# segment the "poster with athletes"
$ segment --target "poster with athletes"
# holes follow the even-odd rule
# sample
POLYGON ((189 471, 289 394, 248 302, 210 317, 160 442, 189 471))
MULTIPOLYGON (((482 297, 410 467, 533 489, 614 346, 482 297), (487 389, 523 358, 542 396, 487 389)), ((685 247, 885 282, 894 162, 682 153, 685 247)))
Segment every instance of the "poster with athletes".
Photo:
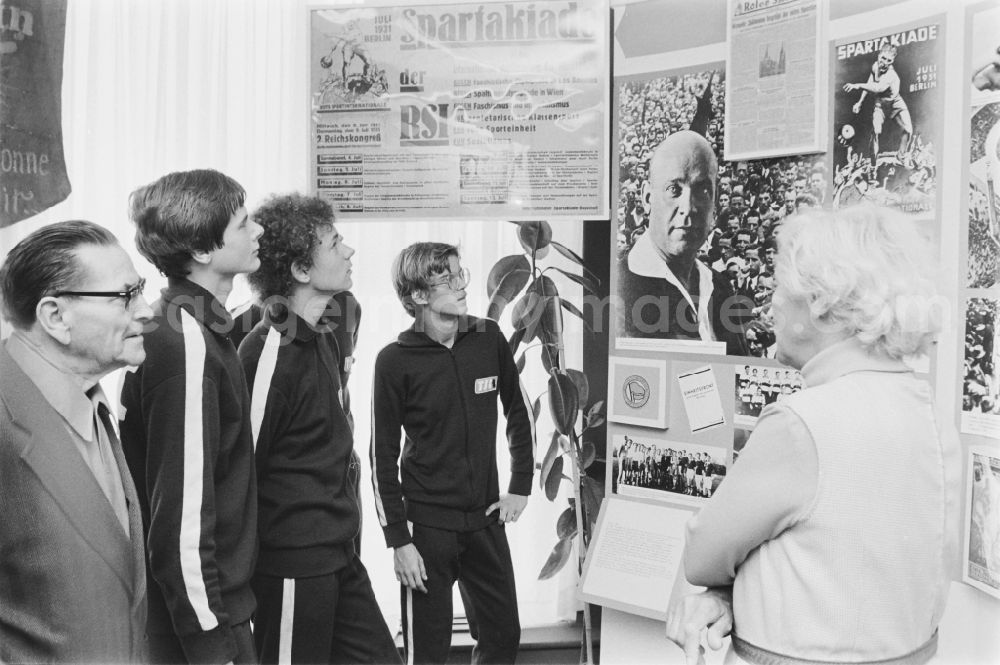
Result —
POLYGON ((802 377, 799 371, 782 367, 775 367, 745 364, 736 368, 734 422, 737 427, 753 430, 762 409, 769 404, 778 402, 802 389, 802 377))
POLYGON ((996 344, 996 337, 999 299, 995 298, 974 297, 967 300, 964 347, 963 388, 961 414, 961 431, 965 433, 1000 438, 1000 356, 1000 348, 996 344))
POLYGON ((697 505, 713 495, 726 475, 728 454, 727 448, 674 441, 637 431, 613 436, 612 494, 655 499, 697 505))
POLYGON ((833 71, 833 206, 846 206, 866 200, 924 218, 934 218, 939 206, 939 194, 937 167, 942 135, 942 85, 939 79, 944 69, 944 29, 943 20, 899 27, 893 31, 839 41, 834 45, 831 60, 833 71))
POLYGON ((968 260, 966 286, 970 288, 990 288, 996 285, 1000 276, 1000 100, 973 108, 970 127, 968 236, 967 255, 968 260))
POLYGON ((1000 450, 983 446, 974 446, 969 448, 967 461, 966 498, 963 568, 963 581, 1000 599, 1000 450))
MULTIPOLYGON (((801 155, 746 161, 723 160, 726 73, 724 63, 719 62, 676 69, 616 74, 614 103, 618 121, 618 170, 616 198, 616 241, 612 251, 612 312, 617 350, 765 356, 773 355, 773 327, 769 312, 773 287, 774 231, 782 218, 803 206, 821 206, 829 203, 826 155, 801 155), (649 228, 652 199, 649 167, 652 153, 667 136, 688 129, 705 136, 719 162, 712 206, 697 223, 704 225, 704 241, 699 241, 696 258, 704 264, 716 280, 724 279, 731 299, 719 298, 700 308, 701 298, 680 286, 665 286, 662 293, 651 294, 648 289, 634 288, 643 275, 642 252, 649 249, 650 237, 643 238, 649 228), (720 311, 728 302, 730 319, 723 322, 710 311, 720 311)), ((657 275, 666 272, 661 261, 657 275)))
POLYGON ((600 2, 552 1, 310 9, 310 170, 313 190, 336 206, 346 218, 470 218, 522 219, 607 217, 608 211, 606 176, 608 92, 602 82, 607 80, 608 11, 600 2))
POLYGON ((970 107, 969 201, 968 216, 967 251, 968 264, 966 286, 970 288, 990 288, 996 286, 1000 277, 1000 70, 992 62, 997 59, 1000 46, 1000 1, 969 7, 966 19, 966 32, 968 36, 966 52, 966 67, 970 107))

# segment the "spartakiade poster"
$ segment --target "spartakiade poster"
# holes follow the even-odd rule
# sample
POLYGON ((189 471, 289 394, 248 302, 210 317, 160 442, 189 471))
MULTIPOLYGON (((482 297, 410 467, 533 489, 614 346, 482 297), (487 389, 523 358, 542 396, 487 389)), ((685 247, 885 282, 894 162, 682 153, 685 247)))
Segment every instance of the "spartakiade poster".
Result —
POLYGON ((608 17, 599 4, 557 0, 530 2, 425 5, 392 7, 315 8, 310 11, 310 168, 313 190, 349 218, 466 218, 470 215, 492 219, 597 218, 608 215, 606 176, 608 92, 601 82, 607 80, 608 17))
POLYGON ((833 117, 834 207, 842 207, 866 201, 924 217, 933 217, 938 206, 938 154, 940 150, 942 90, 940 77, 944 67, 943 22, 935 22, 915 26, 901 27, 891 32, 841 41, 834 45, 832 54, 834 111, 833 117))

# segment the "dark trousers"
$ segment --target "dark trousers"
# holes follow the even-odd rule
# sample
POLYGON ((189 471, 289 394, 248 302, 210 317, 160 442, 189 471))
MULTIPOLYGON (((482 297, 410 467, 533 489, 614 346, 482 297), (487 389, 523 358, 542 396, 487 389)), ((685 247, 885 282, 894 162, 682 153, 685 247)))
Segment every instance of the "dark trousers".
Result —
MULTIPOLYGON (((188 660, 178 638, 173 634, 148 634, 150 663, 154 665, 176 665, 196 662, 188 660)), ((257 658, 249 620, 239 624, 232 626, 231 630, 236 644, 237 653, 233 660, 236 665, 257 665, 257 658)))
POLYGON ((254 637, 262 664, 284 662, 311 664, 399 664, 401 660, 392 635, 377 604, 366 569, 356 555, 346 567, 334 573, 314 577, 290 579, 261 575, 254 576, 252 584, 257 600, 254 628, 254 637))
POLYGON ((402 615, 407 664, 446 663, 451 643, 453 615, 452 596, 453 585, 458 581, 474 630, 473 635, 477 641, 471 660, 476 664, 513 664, 516 658, 520 639, 520 627, 513 570, 508 542, 502 525, 495 523, 485 528, 469 532, 459 532, 433 528, 417 524, 413 524, 413 542, 424 562, 428 578, 425 583, 427 594, 401 586, 402 615))

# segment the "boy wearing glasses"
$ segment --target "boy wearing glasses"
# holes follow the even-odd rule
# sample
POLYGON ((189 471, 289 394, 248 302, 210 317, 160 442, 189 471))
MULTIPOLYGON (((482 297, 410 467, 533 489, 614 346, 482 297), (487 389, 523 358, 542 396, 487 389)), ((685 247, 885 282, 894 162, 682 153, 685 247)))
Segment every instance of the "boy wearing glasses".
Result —
POLYGON ((333 208, 321 198, 294 194, 270 197, 253 215, 265 230, 260 239, 260 268, 248 278, 263 304, 263 318, 240 344, 239 353, 250 387, 257 474, 260 550, 252 585, 258 602, 253 632, 262 663, 400 663, 398 650, 377 604, 367 571, 358 556, 354 543, 360 527, 360 508, 357 497, 358 472, 353 459, 353 430, 342 377, 342 352, 334 326, 347 324, 330 303, 333 297, 351 287, 352 250, 335 228, 333 208))
POLYGON ((392 269, 395 291, 415 323, 378 354, 374 372, 371 463, 377 511, 388 547, 394 548, 394 568, 399 581, 407 663, 445 663, 451 642, 453 584, 458 581, 475 622, 473 662, 514 663, 521 634, 512 565, 504 524, 517 520, 527 504, 533 472, 534 426, 528 399, 522 388, 510 348, 495 321, 467 316, 466 293, 470 273, 461 267, 457 246, 426 242, 409 246, 396 257, 392 269), (511 457, 511 477, 506 494, 499 493, 496 457, 497 398, 502 402, 511 457), (406 433, 400 465, 400 428, 406 433))
POLYGON ((250 583, 256 554, 257 503, 249 394, 237 353, 229 337, 234 324, 224 306, 235 275, 258 269, 257 241, 262 229, 247 216, 244 189, 232 179, 211 169, 171 173, 131 193, 130 216, 135 225, 138 250, 169 279, 153 309, 155 315, 145 336, 146 362, 124 378, 121 398, 122 412, 121 434, 126 458, 137 488, 147 534, 149 615, 147 632, 152 663, 256 663, 249 621, 256 605, 250 583))

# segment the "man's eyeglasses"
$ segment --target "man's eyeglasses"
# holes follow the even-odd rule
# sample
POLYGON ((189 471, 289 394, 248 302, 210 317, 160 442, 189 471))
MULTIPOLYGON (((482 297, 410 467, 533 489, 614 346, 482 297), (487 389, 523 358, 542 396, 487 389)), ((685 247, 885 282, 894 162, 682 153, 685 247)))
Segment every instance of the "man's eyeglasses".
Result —
POLYGON ((132 304, 136 297, 143 293, 146 283, 146 279, 140 279, 137 284, 124 291, 78 291, 68 290, 58 291, 52 294, 54 297, 67 296, 74 296, 78 297, 85 296, 115 298, 119 298, 123 299, 126 309, 132 304))
POLYGON ((471 275, 469 269, 463 268, 459 273, 448 273, 446 278, 438 281, 429 283, 429 286, 435 286, 445 284, 447 283, 453 290, 460 290, 465 288, 469 284, 471 275))

